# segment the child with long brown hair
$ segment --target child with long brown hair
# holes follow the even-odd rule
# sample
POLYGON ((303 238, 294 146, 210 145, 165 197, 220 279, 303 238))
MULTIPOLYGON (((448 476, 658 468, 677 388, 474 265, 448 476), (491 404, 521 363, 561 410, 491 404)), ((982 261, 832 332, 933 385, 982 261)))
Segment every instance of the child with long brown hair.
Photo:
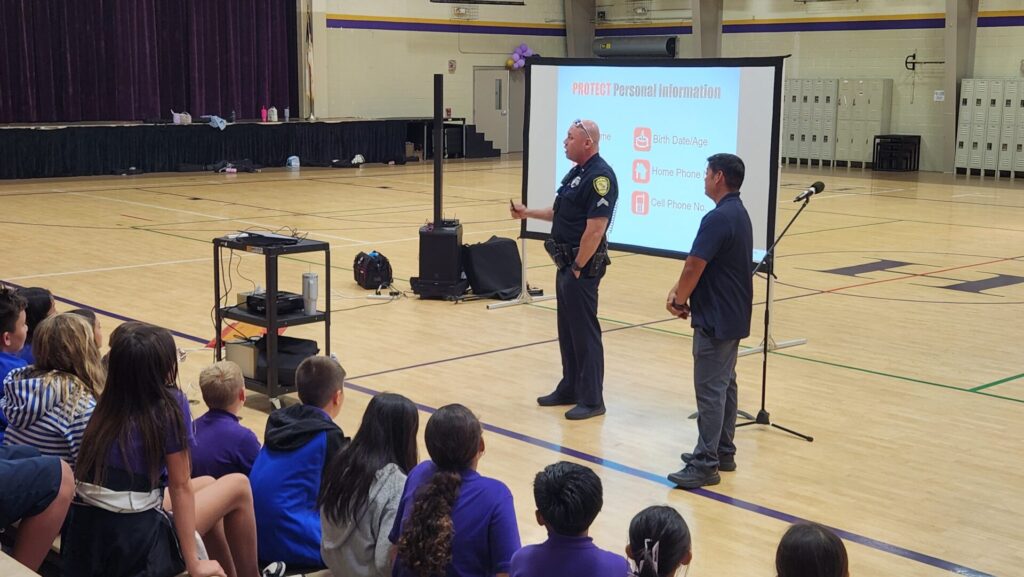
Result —
POLYGON ((173 338, 168 330, 139 322, 127 322, 112 332, 107 381, 85 433, 76 471, 78 490, 61 539, 65 577, 111 577, 137 575, 175 575, 186 569, 193 577, 222 576, 259 576, 256 557, 256 531, 251 492, 246 476, 234 474, 215 480, 209 478, 191 479, 190 450, 194 443, 189 402, 176 383, 178 374, 177 353, 173 338), (194 533, 200 533, 214 561, 199 560, 194 533), (169 501, 165 506, 164 491, 169 492, 169 501), (165 511, 169 504, 174 519, 165 511))

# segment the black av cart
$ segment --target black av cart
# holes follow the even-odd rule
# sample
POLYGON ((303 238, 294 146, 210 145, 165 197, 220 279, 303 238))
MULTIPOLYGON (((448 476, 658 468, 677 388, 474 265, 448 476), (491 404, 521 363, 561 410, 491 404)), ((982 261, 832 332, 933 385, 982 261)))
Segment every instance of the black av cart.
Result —
POLYGON ((280 408, 279 396, 294 391, 294 387, 279 384, 278 341, 278 330, 285 327, 323 322, 324 326, 323 354, 330 355, 330 292, 331 281, 330 248, 328 242, 254 233, 248 236, 243 233, 224 236, 213 239, 215 304, 214 310, 216 339, 215 356, 218 361, 222 359, 224 347, 223 328, 225 319, 240 321, 266 329, 266 381, 246 377, 246 388, 267 395, 275 407, 280 408), (324 298, 324 310, 308 315, 302 310, 286 313, 278 313, 278 256, 324 251, 324 266, 323 281, 319 289, 324 298), (225 249, 263 255, 265 263, 266 311, 263 315, 250 312, 244 304, 229 306, 224 306, 221 282, 222 253, 225 249))

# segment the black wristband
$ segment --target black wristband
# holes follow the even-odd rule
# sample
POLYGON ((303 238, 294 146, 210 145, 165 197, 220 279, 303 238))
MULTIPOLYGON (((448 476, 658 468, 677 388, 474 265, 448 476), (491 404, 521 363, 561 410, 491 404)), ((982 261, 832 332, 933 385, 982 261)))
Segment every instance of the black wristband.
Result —
POLYGON ((686 305, 684 304, 680 304, 676 303, 674 297, 673 298, 670 303, 670 305, 673 309, 681 312, 685 310, 686 305))
POLYGON ((573 260, 571 264, 571 270, 574 272, 578 272, 582 271, 583 267, 579 266, 575 260, 573 260))

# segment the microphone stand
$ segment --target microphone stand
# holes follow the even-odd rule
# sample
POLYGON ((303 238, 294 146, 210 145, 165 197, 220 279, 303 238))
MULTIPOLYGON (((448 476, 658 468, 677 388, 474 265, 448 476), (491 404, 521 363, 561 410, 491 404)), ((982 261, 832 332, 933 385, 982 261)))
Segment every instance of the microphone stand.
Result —
POLYGON ((812 195, 806 195, 800 207, 754 269, 752 275, 762 270, 766 273, 767 289, 764 318, 765 337, 762 342, 762 372, 761 395, 761 406, 754 420, 737 424, 737 428, 753 424, 771 426, 803 439, 809 442, 813 442, 813 437, 809 436, 772 422, 766 407, 767 364, 768 360, 769 344, 768 333, 770 325, 770 314, 772 299, 772 277, 774 277, 774 250, 794 222, 808 205, 812 195))

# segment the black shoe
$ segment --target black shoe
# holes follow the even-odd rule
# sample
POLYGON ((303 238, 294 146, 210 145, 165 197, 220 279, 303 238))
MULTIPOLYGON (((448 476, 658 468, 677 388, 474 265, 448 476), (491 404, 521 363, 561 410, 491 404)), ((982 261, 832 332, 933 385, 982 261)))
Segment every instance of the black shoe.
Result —
POLYGON ((668 475, 668 479, 674 483, 680 488, 687 489, 696 489, 703 486, 716 485, 720 482, 720 477, 717 471, 701 469, 691 464, 687 464, 682 470, 668 475))
POLYGON ((556 391, 551 393, 537 398, 537 402, 539 406, 546 407, 568 405, 575 405, 577 401, 564 398, 558 395, 556 391))
POLYGON ((592 407, 583 405, 578 405, 571 409, 565 413, 565 418, 569 420, 582 420, 606 414, 606 409, 604 404, 592 407))
MULTIPOLYGON (((733 455, 726 457, 720 457, 718 470, 721 472, 732 472, 736 470, 737 466, 733 455)), ((694 457, 692 453, 687 452, 680 455, 681 460, 686 464, 690 464, 694 457)))

